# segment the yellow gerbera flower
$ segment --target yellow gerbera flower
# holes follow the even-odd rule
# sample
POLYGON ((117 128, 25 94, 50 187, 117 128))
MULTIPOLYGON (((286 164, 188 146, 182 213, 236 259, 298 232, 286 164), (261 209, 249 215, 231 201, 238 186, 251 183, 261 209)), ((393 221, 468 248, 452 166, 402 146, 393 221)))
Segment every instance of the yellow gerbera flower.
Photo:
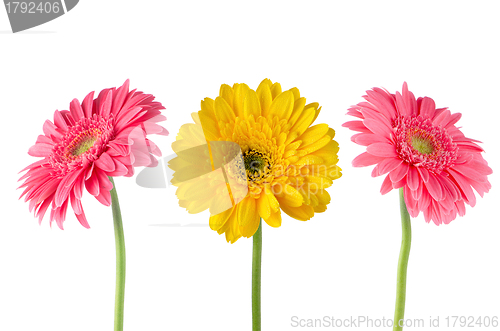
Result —
POLYGON ((261 82, 256 91, 249 88, 246 84, 222 85, 219 94, 215 99, 205 98, 201 103, 201 111, 192 115, 195 123, 182 126, 173 147, 178 157, 170 161, 169 167, 175 171, 172 183, 178 187, 177 193, 181 205, 193 214, 210 208, 210 227, 220 234, 225 233, 227 242, 235 243, 241 236, 250 237, 258 230, 261 218, 271 227, 279 227, 282 221, 281 210, 293 218, 303 221, 309 220, 317 212, 324 212, 331 198, 326 190, 336 178, 341 177, 341 170, 337 165, 338 143, 333 140, 335 131, 326 124, 311 125, 316 119, 321 109, 317 103, 306 104, 306 99, 300 96, 299 90, 295 88, 282 92, 281 85, 266 79, 261 82))

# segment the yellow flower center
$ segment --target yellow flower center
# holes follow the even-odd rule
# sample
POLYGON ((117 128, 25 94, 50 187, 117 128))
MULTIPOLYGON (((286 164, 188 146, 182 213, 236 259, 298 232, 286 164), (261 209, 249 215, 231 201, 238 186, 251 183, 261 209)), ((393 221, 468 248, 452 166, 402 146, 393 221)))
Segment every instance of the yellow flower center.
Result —
POLYGON ((420 135, 416 135, 411 138, 411 144, 414 149, 422 154, 432 154, 434 151, 434 147, 431 141, 420 135))
POLYGON ((93 136, 84 136, 84 137, 79 139, 82 139, 76 143, 76 145, 70 152, 72 156, 79 156, 84 153, 88 151, 94 144, 97 140, 97 137, 93 136))

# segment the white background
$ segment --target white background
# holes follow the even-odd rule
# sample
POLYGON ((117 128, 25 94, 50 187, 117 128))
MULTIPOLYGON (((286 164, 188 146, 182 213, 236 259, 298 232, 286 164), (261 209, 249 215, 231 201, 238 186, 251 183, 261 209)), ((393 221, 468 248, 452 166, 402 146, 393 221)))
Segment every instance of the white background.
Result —
MULTIPOLYGON (((431 96, 439 106, 464 114, 459 124, 466 136, 483 141, 484 155, 495 173, 488 177, 494 188, 462 217, 443 227, 425 223, 422 215, 412 221, 413 240, 409 266, 406 317, 411 319, 441 316, 441 329, 447 315, 500 316, 499 220, 498 213, 499 130, 500 50, 498 46, 500 26, 496 1, 399 1, 219 2, 86 0, 60 19, 18 34, 11 34, 5 10, 0 8, 0 82, 1 142, 0 303, 0 330, 112 330, 113 321, 115 265, 114 238, 111 211, 87 194, 83 201, 91 229, 83 229, 70 211, 63 232, 45 218, 40 227, 19 196, 18 171, 36 160, 26 153, 55 109, 67 109, 73 97, 81 101, 88 92, 122 84, 129 77, 132 87, 153 94, 166 106, 168 137, 152 137, 167 156, 180 126, 191 121, 190 113, 199 110, 200 99, 217 96, 220 84, 244 82, 255 88, 264 77, 281 83, 284 89, 296 86, 310 102, 318 101, 323 108, 317 122, 326 122, 337 131, 343 175, 329 190, 333 199, 326 212, 305 223, 284 216, 282 228, 263 227, 262 316, 263 330, 293 330, 290 317, 308 318, 364 316, 392 319, 395 299, 396 268, 400 244, 400 222, 397 190, 381 197, 379 190, 383 178, 370 178, 371 168, 353 168, 350 161, 365 149, 349 141, 353 132, 341 127, 348 107, 360 101, 365 90, 379 85, 395 93, 405 80, 416 96, 431 96)), ((232 246, 206 226, 151 226, 155 224, 208 224, 208 213, 190 215, 177 205, 174 188, 152 190, 138 187, 133 178, 116 178, 123 213, 127 252, 127 273, 125 315, 125 330, 251 330, 251 239, 242 238, 232 246)))

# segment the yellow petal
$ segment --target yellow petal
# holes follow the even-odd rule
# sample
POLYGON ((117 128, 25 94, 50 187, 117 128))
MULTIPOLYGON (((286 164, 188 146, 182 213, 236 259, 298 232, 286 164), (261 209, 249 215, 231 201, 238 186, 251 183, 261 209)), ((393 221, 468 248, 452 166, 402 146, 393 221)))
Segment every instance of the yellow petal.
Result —
POLYGON ((318 205, 313 207, 314 211, 314 212, 319 213, 326 211, 327 209, 326 205, 318 205))
POLYGON ((198 113, 197 112, 193 112, 192 111, 191 116, 196 125, 201 125, 198 113))
POLYGON ((294 162, 295 165, 312 165, 325 163, 321 157, 314 155, 310 154, 312 155, 307 155, 294 162))
POLYGON ((300 92, 295 86, 294 88, 290 88, 292 89, 288 90, 292 92, 294 96, 294 100, 296 100, 300 98, 300 92))
POLYGON ((248 198, 240 202, 237 206, 238 222, 240 227, 239 230, 241 233, 241 235, 248 238, 254 235, 258 228, 260 223, 260 219, 259 215, 256 210, 256 201, 253 197, 248 197, 248 198))
POLYGON ((302 141, 298 141, 294 142, 290 144, 289 144, 285 147, 285 151, 294 150, 296 150, 302 143, 302 141))
POLYGON ((214 100, 210 98, 206 98, 202 101, 201 102, 201 110, 208 113, 213 116, 215 117, 214 106, 214 100))
POLYGON ((281 85, 280 84, 276 82, 270 88, 272 96, 273 100, 274 99, 279 95, 282 93, 281 85))
POLYGON ((266 219, 264 219, 267 224, 272 227, 280 227, 282 222, 281 214, 281 210, 279 208, 278 210, 274 212, 266 219))
POLYGON ((307 128, 307 129, 298 139, 302 140, 302 146, 306 146, 318 140, 327 134, 329 128, 327 124, 318 124, 307 128))
POLYGON ((266 85, 270 88, 273 84, 271 80, 267 78, 263 80, 262 80, 258 87, 258 89, 261 88, 266 85))
POLYGON ((279 208, 279 203, 271 190, 267 185, 264 189, 265 193, 266 194, 268 198, 268 202, 270 207, 272 211, 276 212, 279 208))
POLYGON ((247 91, 251 89, 245 84, 234 84, 233 89, 234 87, 234 98, 233 105, 234 111, 237 117, 243 117, 244 112, 243 109, 244 105, 243 105, 247 92, 247 91))
POLYGON ((217 97, 214 104, 214 108, 216 117, 219 121, 228 122, 234 121, 236 116, 232 109, 226 101, 221 97, 217 97))
POLYGON ((235 208, 231 208, 219 214, 211 216, 209 219, 209 224, 211 229, 215 231, 218 231, 227 221, 235 208))
POLYGON ((328 171, 328 177, 332 179, 337 179, 341 177, 342 175, 341 170, 343 170, 339 167, 335 165, 336 166, 331 167, 328 171))
POLYGON ((320 190, 316 195, 320 204, 324 205, 328 205, 330 203, 331 199, 330 195, 329 194, 326 190, 320 190))
MULTIPOLYGON (((322 148, 328 144, 331 140, 332 139, 330 136, 326 135, 325 134, 322 138, 306 146, 300 148, 300 150, 306 153, 307 154, 314 152, 322 148)), ((316 155, 319 156, 321 155, 316 155)))
MULTIPOLYGON (((301 194, 293 187, 290 185, 286 184, 284 185, 280 185, 281 189, 282 188, 281 192, 279 192, 276 194, 280 197, 283 197, 290 206, 296 207, 300 206, 303 202, 303 198, 301 194)), ((278 191, 276 190, 275 190, 275 194, 278 191)))
POLYGON ((314 122, 317 118, 321 110, 321 107, 317 107, 317 106, 313 109, 315 109, 315 115, 311 123, 315 123, 314 122))
POLYGON ((269 113, 269 109, 272 103, 272 95, 270 90, 270 86, 268 84, 264 84, 264 80, 259 86, 256 92, 261 106, 261 113, 263 117, 267 117, 269 113))
POLYGON ((256 211, 256 202, 254 198, 249 196, 237 204, 237 218, 238 223, 241 227, 246 225, 254 219, 255 219, 256 211))
POLYGON ((187 207, 186 206, 187 211, 191 214, 196 214, 201 212, 207 209, 209 206, 210 201, 208 200, 199 200, 195 201, 191 201, 187 207))
POLYGON ((261 218, 266 219, 270 217, 271 213, 271 207, 270 207, 268 198, 265 192, 261 192, 261 194, 258 200, 257 201, 257 207, 259 215, 261 218))
POLYGON ((311 193, 307 196, 310 198, 310 202, 308 203, 310 206, 315 207, 319 205, 319 203, 318 199, 315 194, 316 193, 311 193))
POLYGON ((205 139, 208 141, 217 141, 220 136, 220 132, 218 124, 216 120, 215 120, 210 116, 206 113, 200 111, 198 115, 199 115, 200 122, 203 129, 205 139))
POLYGON ((310 155, 313 155, 319 157, 322 159, 325 165, 335 165, 338 161, 339 160, 337 154, 323 149, 317 151, 315 151, 310 155))
POLYGON ((229 226, 224 230, 227 242, 234 243, 239 239, 242 235, 240 231, 240 228, 237 221, 237 212, 233 212, 235 213, 232 213, 229 219, 226 223, 229 226))
MULTIPOLYGON (((290 131, 290 133, 295 133, 298 136, 302 134, 309 127, 312 122, 312 120, 315 115, 315 110, 312 108, 307 108, 309 109, 304 109, 303 111, 297 120, 297 121, 293 126, 290 131)), ((289 140, 288 138, 286 142, 291 142, 291 141, 287 141, 289 140)), ((289 135, 292 136, 291 134, 289 135)))
POLYGON ((310 219, 314 216, 314 211, 313 207, 304 204, 299 207, 292 207, 287 204, 286 203, 283 199, 278 198, 278 201, 280 201, 280 206, 283 211, 288 215, 293 218, 298 219, 296 220, 306 221, 310 219))
POLYGON ((257 93, 254 91, 249 89, 244 100, 243 107, 243 114, 244 118, 249 118, 251 114, 255 117, 253 118, 258 118, 261 114, 261 108, 258 97, 257 93))
POLYGON ((338 153, 339 149, 338 141, 337 143, 335 140, 331 140, 324 148, 321 149, 327 151, 331 153, 338 153))
POLYGON ((225 84, 222 84, 219 92, 219 96, 225 99, 228 104, 232 109, 233 106, 233 101, 234 97, 233 94, 234 94, 233 90, 229 85, 225 84))
POLYGON ((291 91, 285 91, 276 97, 273 101, 270 107, 269 111, 268 118, 273 119, 276 115, 280 119, 288 119, 292 112, 294 103, 293 94, 291 91))
POLYGON ((328 177, 309 175, 304 177, 306 178, 305 179, 308 184, 312 187, 314 186, 311 184, 315 184, 318 189, 322 189, 331 186, 333 183, 332 179, 328 177))
POLYGON ((288 122, 290 125, 294 125, 299 117, 302 113, 303 112, 306 101, 306 99, 304 98, 299 98, 294 101, 294 108, 288 122))
POLYGON ((220 186, 209 192, 211 198, 211 202, 209 207, 209 211, 211 215, 217 215, 226 211, 233 208, 233 200, 232 200, 228 189, 226 184, 224 188, 223 185, 218 185, 220 186))

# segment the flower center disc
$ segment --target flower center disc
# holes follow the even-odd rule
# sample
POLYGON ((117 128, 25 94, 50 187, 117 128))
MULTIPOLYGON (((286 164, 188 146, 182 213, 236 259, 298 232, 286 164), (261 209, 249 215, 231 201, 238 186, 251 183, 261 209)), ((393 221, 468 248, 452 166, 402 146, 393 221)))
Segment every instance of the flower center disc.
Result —
POLYGON ((94 144, 97 140, 97 137, 91 136, 87 136, 80 138, 80 141, 76 144, 75 148, 70 151, 71 155, 75 156, 79 156, 84 153, 88 151, 94 144))
POLYGON ((434 147, 431 141, 430 141, 424 137, 419 135, 416 135, 411 138, 411 144, 414 149, 419 152, 426 155, 430 154, 434 152, 434 147))
POLYGON ((416 167, 422 167, 434 173, 438 173, 452 166, 457 158, 457 147, 450 136, 445 129, 440 126, 434 126, 430 120, 417 117, 405 117, 401 116, 395 120, 393 124, 396 143, 396 151, 403 160, 416 167))
POLYGON ((63 176, 74 169, 80 168, 89 163, 96 161, 106 148, 107 144, 113 137, 113 125, 112 119, 105 119, 98 115, 94 114, 91 118, 83 118, 70 127, 68 131, 61 140, 53 149, 50 159, 51 164, 54 171, 51 175, 56 176, 63 176))
POLYGON ((269 166, 270 162, 268 157, 262 153, 253 149, 244 153, 243 157, 245 168, 248 180, 253 181, 257 181, 264 178, 269 172, 269 166))

